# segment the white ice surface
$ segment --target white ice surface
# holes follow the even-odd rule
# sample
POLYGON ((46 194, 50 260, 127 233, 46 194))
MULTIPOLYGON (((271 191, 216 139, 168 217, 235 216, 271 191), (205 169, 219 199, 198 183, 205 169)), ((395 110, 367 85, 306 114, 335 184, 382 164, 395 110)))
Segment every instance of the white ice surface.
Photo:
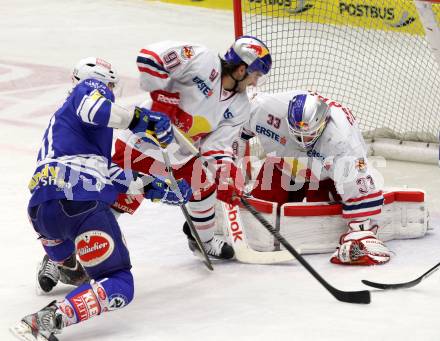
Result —
MULTIPOLYGON (((178 208, 149 204, 144 206, 133 216, 123 217, 120 222, 130 248, 136 289, 136 299, 126 308, 66 329, 60 340, 359 340, 377 341, 440 340, 439 312, 440 306, 440 277, 436 274, 413 289, 390 292, 372 291, 372 303, 368 305, 355 305, 338 302, 299 265, 257 266, 233 262, 214 265, 216 270, 210 274, 189 251, 181 229, 183 218, 178 208)), ((102 0, 2 0, 0 4, 0 188, 1 245, 0 250, 0 341, 13 340, 7 329, 25 314, 32 312, 70 290, 60 286, 50 297, 34 295, 35 265, 44 254, 26 218, 27 184, 32 173, 39 143, 49 117, 68 89, 69 71, 76 61, 85 56, 98 55, 113 62, 125 79, 126 87, 123 103, 130 106, 143 98, 136 86, 135 53, 146 43, 167 39, 187 40, 202 43, 219 52, 227 48, 233 37, 232 13, 168 5, 153 2, 102 0)), ((360 280, 367 279, 385 282, 406 281, 415 278, 440 260, 440 170, 433 166, 388 161, 381 169, 387 186, 404 185, 425 189, 429 196, 433 225, 437 228, 422 239, 389 242, 388 246, 396 255, 384 266, 362 268, 333 266, 328 261, 329 255, 306 256, 307 261, 333 285, 342 290, 365 290, 360 280)))

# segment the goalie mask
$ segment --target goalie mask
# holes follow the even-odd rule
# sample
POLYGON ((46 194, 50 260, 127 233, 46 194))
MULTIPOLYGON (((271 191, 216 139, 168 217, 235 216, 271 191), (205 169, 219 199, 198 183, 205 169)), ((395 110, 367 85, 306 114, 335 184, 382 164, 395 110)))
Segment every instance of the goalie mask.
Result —
POLYGON ((112 90, 118 82, 119 78, 116 72, 112 68, 111 64, 102 59, 94 57, 90 57, 82 59, 78 62, 74 68, 72 76, 72 79, 75 85, 85 79, 93 79, 101 81, 105 84, 112 90))
POLYGON ((303 150, 307 150, 311 149, 323 132, 329 119, 329 106, 315 95, 307 94, 295 95, 290 101, 287 116, 287 121, 290 133, 294 140, 303 150))
POLYGON ((243 62, 247 65, 247 73, 258 72, 262 75, 268 74, 271 68, 272 60, 269 50, 265 44, 260 40, 251 36, 243 36, 236 39, 236 40, 224 56, 224 61, 232 65, 237 65, 243 62))

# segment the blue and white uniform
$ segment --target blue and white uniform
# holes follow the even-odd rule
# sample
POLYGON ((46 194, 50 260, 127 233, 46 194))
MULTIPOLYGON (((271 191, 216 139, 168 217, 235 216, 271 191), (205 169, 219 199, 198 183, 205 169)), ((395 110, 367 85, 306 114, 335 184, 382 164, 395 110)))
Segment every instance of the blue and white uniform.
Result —
POLYGON ((40 235, 40 239, 47 254, 52 261, 61 263, 75 253, 94 282, 84 284, 68 294, 62 303, 57 303, 63 312, 72 312, 65 315, 65 325, 77 323, 106 311, 123 307, 132 300, 134 290, 129 253, 118 224, 110 209, 110 204, 114 202, 118 192, 125 192, 128 186, 116 180, 125 178, 125 173, 117 166, 111 163, 113 128, 127 128, 134 115, 115 104, 113 92, 103 83, 94 79, 85 79, 73 89, 60 109, 53 115, 47 128, 38 155, 37 166, 29 186, 32 196, 29 203, 28 214, 35 231, 40 235))
POLYGON ((113 132, 113 128, 127 128, 131 118, 130 114, 126 112, 126 118, 119 114, 123 109, 114 105, 114 95, 104 83, 93 79, 87 79, 77 85, 72 91, 60 109, 53 115, 47 128, 38 154, 37 166, 29 185, 32 195, 29 206, 34 206, 46 201, 54 199, 66 199, 78 201, 96 200, 105 202, 110 204, 114 202, 118 192, 126 192, 127 186, 120 186, 120 182, 111 182, 117 178, 123 178, 122 170, 117 166, 111 163, 111 155, 113 132))

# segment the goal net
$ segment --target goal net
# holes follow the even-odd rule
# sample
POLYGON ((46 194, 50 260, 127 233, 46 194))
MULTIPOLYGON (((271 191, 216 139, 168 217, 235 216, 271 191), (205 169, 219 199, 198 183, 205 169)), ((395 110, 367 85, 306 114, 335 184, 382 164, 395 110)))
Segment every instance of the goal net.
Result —
MULTIPOLYGON (((351 108, 357 119, 366 139, 379 140, 383 138, 398 140, 397 145, 402 145, 403 141, 414 141, 423 142, 422 147, 430 148, 429 162, 437 162, 440 121, 440 45, 439 25, 440 21, 440 0, 426 2, 402 0, 235 0, 234 9, 236 35, 247 34, 257 36, 267 44, 273 56, 273 67, 268 80, 260 90, 272 93, 292 89, 315 90, 325 97, 334 99, 351 108)), ((413 160, 418 158, 418 152, 408 155, 407 150, 401 153, 413 160)))

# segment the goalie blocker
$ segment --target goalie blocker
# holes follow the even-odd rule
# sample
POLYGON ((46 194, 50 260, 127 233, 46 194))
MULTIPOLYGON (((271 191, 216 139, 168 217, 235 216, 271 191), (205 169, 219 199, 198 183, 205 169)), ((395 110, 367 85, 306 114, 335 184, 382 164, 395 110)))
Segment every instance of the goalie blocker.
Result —
MULTIPOLYGON (((302 254, 323 253, 333 252, 338 245, 341 234, 345 233, 347 228, 346 220, 342 216, 342 204, 322 202, 296 203, 288 203, 281 205, 277 203, 253 198, 252 204, 272 225, 279 229, 280 233, 302 254)), ((425 192, 415 189, 392 189, 384 193, 384 205, 381 214, 374 217, 379 227, 377 236, 380 240, 385 241, 396 239, 406 239, 423 237, 429 228, 429 216, 425 202, 425 192)), ((283 249, 273 236, 269 234, 247 210, 240 209, 242 224, 246 233, 246 239, 251 249, 262 252, 271 252, 283 249)), ((217 223, 217 232, 222 234, 222 229, 227 223, 222 216, 218 214, 217 223)), ((219 205, 218 210, 222 209, 219 205)))

